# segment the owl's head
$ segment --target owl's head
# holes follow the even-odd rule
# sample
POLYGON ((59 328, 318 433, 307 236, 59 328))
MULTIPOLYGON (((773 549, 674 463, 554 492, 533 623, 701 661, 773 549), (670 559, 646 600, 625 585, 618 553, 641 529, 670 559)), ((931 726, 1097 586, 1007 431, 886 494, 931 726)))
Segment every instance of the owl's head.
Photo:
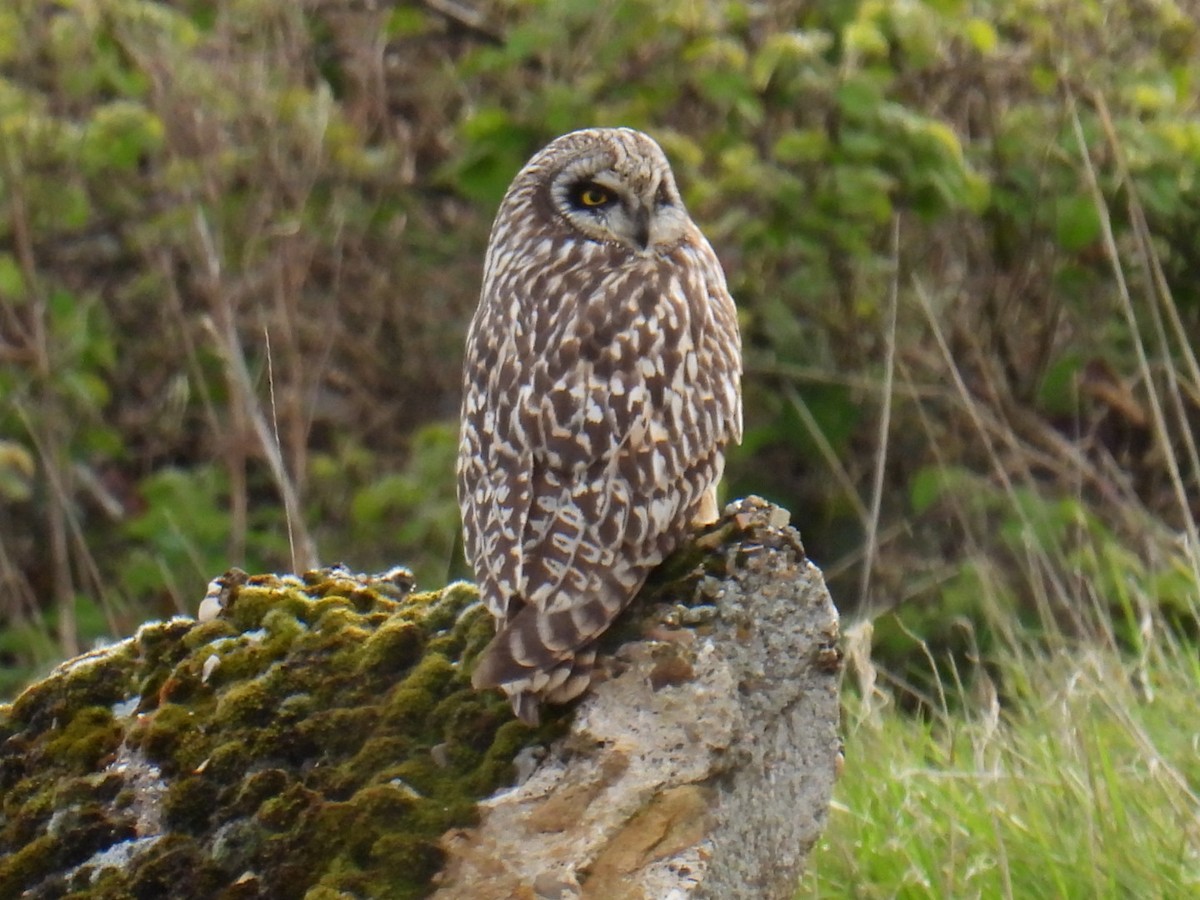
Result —
POLYGON ((525 194, 535 207, 548 208, 569 228, 591 240, 622 245, 643 256, 675 248, 684 238, 691 223, 665 155, 653 138, 627 127, 579 130, 558 138, 534 156, 514 181, 512 194, 525 194))

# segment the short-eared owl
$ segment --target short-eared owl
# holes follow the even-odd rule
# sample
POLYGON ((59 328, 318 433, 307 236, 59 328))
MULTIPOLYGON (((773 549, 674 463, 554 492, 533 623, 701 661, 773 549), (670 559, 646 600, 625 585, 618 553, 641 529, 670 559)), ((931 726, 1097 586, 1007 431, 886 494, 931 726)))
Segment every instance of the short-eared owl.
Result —
POLYGON ((674 549, 693 523, 717 519, 716 492, 727 445, 741 439, 741 354, 735 307, 713 248, 687 214, 664 152, 650 137, 628 128, 581 130, 556 139, 532 158, 511 183, 494 222, 486 258, 481 298, 467 337, 461 434, 457 472, 466 551, 498 630, 473 671, 475 687, 502 687, 521 720, 536 724, 540 701, 566 702, 590 684, 595 642, 641 587, 650 571, 674 549))

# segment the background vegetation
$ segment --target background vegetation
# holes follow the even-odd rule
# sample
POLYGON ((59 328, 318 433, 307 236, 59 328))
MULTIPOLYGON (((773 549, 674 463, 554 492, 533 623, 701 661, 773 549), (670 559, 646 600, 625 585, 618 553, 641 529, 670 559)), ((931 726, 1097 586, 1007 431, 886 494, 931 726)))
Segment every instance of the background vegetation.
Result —
POLYGON ((1195 726, 1171 712, 1200 685, 1197 663, 1200 372, 1194 348, 1200 334, 1200 31, 1195 3, 1094 0, 838 0, 749 4, 700 0, 496 0, 396 2, 1 0, 0 30, 0 694, 98 638, 126 634, 145 617, 195 611, 207 580, 230 566, 285 571, 338 560, 365 571, 405 561, 428 587, 459 573, 452 480, 461 339, 476 297, 489 220, 510 177, 553 135, 589 124, 628 124, 653 132, 671 157, 690 208, 722 256, 743 315, 748 436, 728 467, 728 494, 760 493, 789 507, 853 631, 855 676, 847 689, 849 779, 808 888, 832 894, 1077 896, 1078 880, 1022 891, 1022 874, 1102 866, 1096 893, 1122 895, 1135 859, 1181 895, 1200 878, 1195 726), (1170 835, 1171 865, 1144 853, 1129 832, 1170 835), (928 845, 883 837, 897 808, 928 845), (1090 834, 1058 825, 1090 809, 1090 834), (1018 810, 1044 797, 1038 817, 1018 810))

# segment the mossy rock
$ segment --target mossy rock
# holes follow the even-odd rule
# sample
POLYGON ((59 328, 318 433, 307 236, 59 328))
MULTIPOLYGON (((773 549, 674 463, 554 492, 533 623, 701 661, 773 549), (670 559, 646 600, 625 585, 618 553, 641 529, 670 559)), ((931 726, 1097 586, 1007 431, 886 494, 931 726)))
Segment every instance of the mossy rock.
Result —
POLYGON ((548 741, 561 730, 562 715, 550 711, 539 731, 515 722, 502 695, 471 690, 469 667, 493 630, 472 586, 457 583, 437 592, 410 593, 393 578, 368 578, 335 567, 295 577, 229 575, 216 581, 219 611, 206 622, 182 618, 143 626, 134 637, 67 663, 0 709, 0 896, 119 898, 134 896, 299 898, 329 896, 400 898, 424 896, 443 858, 437 839, 449 829, 473 824, 477 801, 513 779, 512 759, 524 746, 548 741))

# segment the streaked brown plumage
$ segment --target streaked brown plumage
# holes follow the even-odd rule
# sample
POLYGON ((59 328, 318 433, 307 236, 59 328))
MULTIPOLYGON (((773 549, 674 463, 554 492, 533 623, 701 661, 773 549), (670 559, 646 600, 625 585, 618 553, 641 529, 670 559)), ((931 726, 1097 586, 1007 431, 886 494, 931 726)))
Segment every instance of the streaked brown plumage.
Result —
POLYGON ((674 549, 694 521, 716 519, 715 493, 728 444, 741 440, 740 343, 735 309, 715 254, 682 205, 668 162, 652 138, 630 129, 590 129, 561 136, 533 157, 515 178, 500 206, 491 233, 480 301, 467 338, 458 479, 466 552, 499 632, 476 663, 475 686, 503 688, 523 721, 537 722, 539 701, 565 702, 587 689, 594 659, 593 643, 634 596, 651 570, 674 549))

